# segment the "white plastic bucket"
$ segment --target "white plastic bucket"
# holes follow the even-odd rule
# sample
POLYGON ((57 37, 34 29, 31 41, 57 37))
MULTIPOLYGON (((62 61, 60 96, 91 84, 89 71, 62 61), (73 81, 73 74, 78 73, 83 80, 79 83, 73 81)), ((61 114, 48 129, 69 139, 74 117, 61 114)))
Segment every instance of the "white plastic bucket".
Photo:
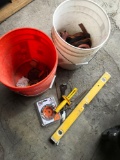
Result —
POLYGON ((87 0, 66 0, 57 7, 53 15, 53 19, 52 38, 58 52, 59 62, 58 64, 63 68, 71 70, 79 67, 84 64, 88 64, 89 61, 93 58, 95 54, 105 43, 108 39, 110 34, 110 31, 111 27, 109 18, 105 11, 97 4, 95 2, 87 0), (69 44, 64 40, 63 40, 59 34, 60 31, 64 31, 65 30, 70 34, 74 34, 81 31, 81 30, 78 24, 81 24, 79 23, 83 23, 88 32, 91 36, 92 43, 92 47, 89 49, 84 49, 76 47, 73 46, 69 44))

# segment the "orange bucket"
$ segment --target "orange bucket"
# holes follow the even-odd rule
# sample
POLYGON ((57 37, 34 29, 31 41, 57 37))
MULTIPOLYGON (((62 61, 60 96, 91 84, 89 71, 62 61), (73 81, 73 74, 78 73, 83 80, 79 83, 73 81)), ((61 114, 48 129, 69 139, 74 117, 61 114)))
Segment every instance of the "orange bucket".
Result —
POLYGON ((58 56, 55 48, 53 43, 49 37, 46 34, 39 30, 31 28, 23 28, 19 29, 16 29, 11 31, 4 35, 0 38, 0 69, 1 67, 0 76, 0 81, 11 90, 20 94, 27 96, 34 96, 42 93, 47 90, 50 86, 54 78, 56 72, 58 61, 58 56), (30 85, 24 87, 16 86, 17 81, 23 76, 26 76, 30 69, 35 67, 37 66, 41 67, 40 68, 42 73, 47 72, 41 80, 34 84, 30 85))

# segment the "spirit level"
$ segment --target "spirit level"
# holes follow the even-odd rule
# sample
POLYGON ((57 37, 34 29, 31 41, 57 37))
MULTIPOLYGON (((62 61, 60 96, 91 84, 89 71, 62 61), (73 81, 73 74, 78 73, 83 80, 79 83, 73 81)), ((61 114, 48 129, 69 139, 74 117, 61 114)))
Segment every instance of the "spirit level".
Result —
POLYGON ((92 88, 81 101, 71 113, 62 124, 56 131, 52 136, 51 139, 54 143, 58 144, 60 140, 67 131, 75 121, 78 117, 83 111, 84 110, 84 106, 85 104, 89 104, 91 101, 102 88, 110 78, 112 76, 107 72, 106 71, 103 75, 92 88))

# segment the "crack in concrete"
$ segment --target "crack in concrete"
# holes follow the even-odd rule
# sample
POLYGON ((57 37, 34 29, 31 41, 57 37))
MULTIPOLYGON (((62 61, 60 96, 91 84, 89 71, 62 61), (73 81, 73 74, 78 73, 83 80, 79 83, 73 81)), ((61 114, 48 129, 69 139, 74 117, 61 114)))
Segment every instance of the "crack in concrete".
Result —
POLYGON ((117 17, 117 14, 119 14, 120 1, 118 1, 118 3, 117 8, 115 12, 110 14, 109 18, 110 16, 110 18, 113 22, 115 26, 115 28, 120 30, 120 28, 117 24, 115 19, 114 19, 116 15, 117 17))
POLYGON ((115 18, 114 20, 114 16, 113 18, 111 13, 110 20, 111 22, 114 26, 115 27, 111 28, 111 32, 113 28, 113 32, 116 30, 120 30, 120 29, 116 23, 115 18))
POLYGON ((118 1, 118 5, 115 6, 117 6, 116 11, 111 14, 112 15, 114 16, 118 13, 120 1, 118 1))

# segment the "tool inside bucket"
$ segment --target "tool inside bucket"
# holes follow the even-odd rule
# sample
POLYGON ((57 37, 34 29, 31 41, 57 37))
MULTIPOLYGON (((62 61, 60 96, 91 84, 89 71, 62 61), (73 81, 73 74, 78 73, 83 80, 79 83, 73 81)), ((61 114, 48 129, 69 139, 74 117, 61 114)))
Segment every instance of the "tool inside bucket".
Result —
POLYGON ((31 61, 29 61, 21 65, 18 69, 15 75, 15 85, 18 87, 24 87, 33 85, 41 81, 45 78, 47 77, 50 72, 50 71, 49 67, 45 64, 44 63, 33 60, 31 61))
POLYGON ((82 32, 74 33, 76 34, 71 35, 65 30, 66 31, 61 31, 60 34, 61 37, 68 43, 76 47, 80 48, 87 49, 91 48, 92 44, 91 37, 89 33, 87 31, 84 25, 82 23, 80 24, 79 25, 80 29, 81 27, 82 32))

